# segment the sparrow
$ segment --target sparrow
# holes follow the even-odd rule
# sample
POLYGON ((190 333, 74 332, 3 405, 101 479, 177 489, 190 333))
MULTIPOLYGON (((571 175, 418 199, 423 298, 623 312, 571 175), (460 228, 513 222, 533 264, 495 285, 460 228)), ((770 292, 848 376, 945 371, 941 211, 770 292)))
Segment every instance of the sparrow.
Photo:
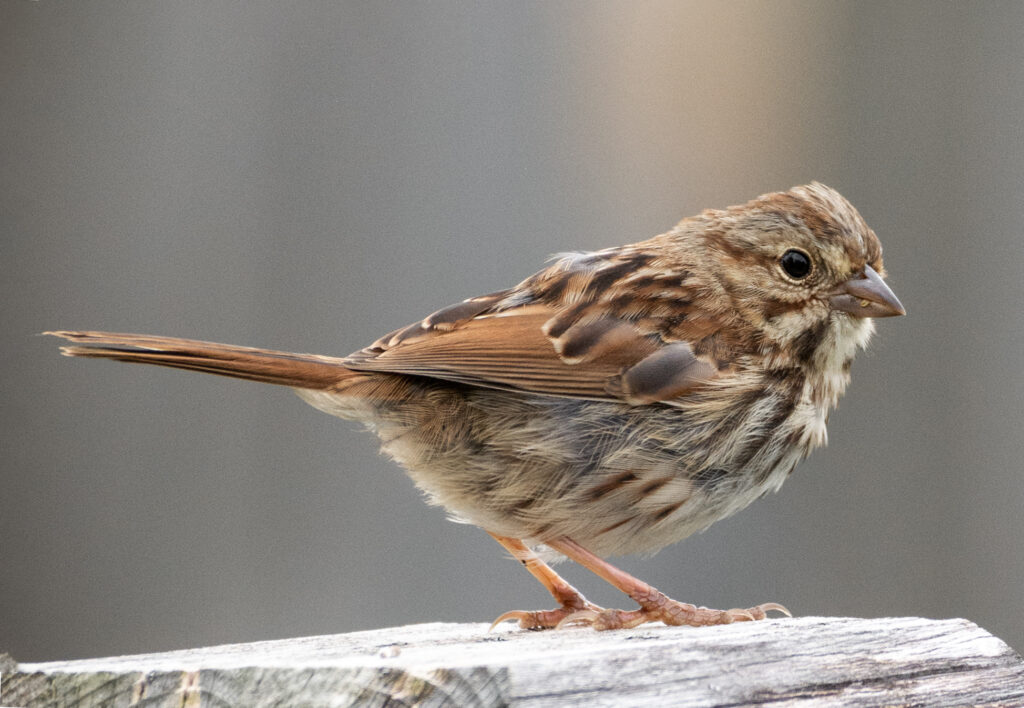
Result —
POLYGON ((607 556, 653 552, 708 527, 779 487, 801 459, 826 442, 826 418, 848 385, 853 357, 873 336, 873 319, 906 314, 885 281, 880 241, 847 199, 821 183, 810 183, 724 209, 707 210, 646 241, 597 251, 559 254, 550 265, 511 288, 452 304, 345 357, 292 353, 157 336, 86 331, 47 332, 74 343, 61 349, 64 355, 160 365, 291 387, 307 402, 328 414, 360 422, 380 438, 382 451, 402 465, 430 502, 445 508, 454 519, 483 528, 548 589, 558 605, 552 610, 504 612, 493 624, 512 619, 528 630, 586 624, 601 631, 653 622, 697 626, 765 619, 770 611, 789 612, 774 601, 744 609, 716 610, 676 601, 606 561, 607 556), (628 595, 639 607, 629 610, 606 609, 590 602, 548 564, 565 557, 577 562, 628 595))

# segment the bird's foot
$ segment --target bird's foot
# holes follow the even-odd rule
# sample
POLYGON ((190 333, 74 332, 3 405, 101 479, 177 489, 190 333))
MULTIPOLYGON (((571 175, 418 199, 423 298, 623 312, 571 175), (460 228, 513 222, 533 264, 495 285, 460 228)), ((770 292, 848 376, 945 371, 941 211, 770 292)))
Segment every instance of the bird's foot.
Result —
POLYGON ((505 612, 492 623, 489 631, 494 629, 500 623, 511 620, 516 620, 520 629, 539 630, 561 627, 567 618, 584 613, 591 613, 598 614, 608 611, 583 599, 582 601, 564 605, 562 607, 550 610, 530 611, 517 610, 505 612))
POLYGON ((767 612, 777 611, 787 616, 793 616, 782 604, 771 602, 745 609, 715 610, 673 600, 658 591, 655 596, 639 600, 641 608, 629 611, 612 609, 585 608, 562 617, 556 626, 561 627, 579 625, 588 625, 598 631, 614 629, 632 628, 645 623, 660 621, 667 625, 706 626, 767 619, 767 612))

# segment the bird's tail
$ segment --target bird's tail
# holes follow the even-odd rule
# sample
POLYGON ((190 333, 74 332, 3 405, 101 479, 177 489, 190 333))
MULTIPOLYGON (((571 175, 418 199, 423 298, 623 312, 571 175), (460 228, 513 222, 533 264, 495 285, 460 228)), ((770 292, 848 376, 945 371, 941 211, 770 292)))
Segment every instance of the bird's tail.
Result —
POLYGON ((178 368, 303 389, 323 390, 331 387, 356 374, 348 369, 340 358, 307 354, 292 353, 161 336, 90 331, 52 331, 43 334, 58 336, 76 344, 60 348, 65 356, 100 358, 178 368))

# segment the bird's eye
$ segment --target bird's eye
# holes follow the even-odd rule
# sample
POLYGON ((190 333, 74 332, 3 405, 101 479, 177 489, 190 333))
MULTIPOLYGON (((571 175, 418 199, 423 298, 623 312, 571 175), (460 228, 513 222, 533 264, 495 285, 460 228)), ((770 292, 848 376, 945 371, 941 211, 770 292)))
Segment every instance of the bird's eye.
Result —
POLYGON ((785 252, 780 259, 780 263, 784 271, 791 277, 795 279, 803 279, 811 272, 812 264, 809 256, 801 250, 791 249, 785 252))

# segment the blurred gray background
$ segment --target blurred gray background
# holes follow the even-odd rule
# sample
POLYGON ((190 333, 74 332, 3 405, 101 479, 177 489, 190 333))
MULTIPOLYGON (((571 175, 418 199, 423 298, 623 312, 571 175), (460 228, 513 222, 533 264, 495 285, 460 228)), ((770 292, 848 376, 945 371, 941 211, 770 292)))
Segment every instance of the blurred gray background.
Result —
MULTIPOLYGON (((801 615, 966 617, 1024 649, 1024 433, 1024 3, 596 2, 278 3, 7 0, 0 5, 0 250, 3 344, 0 503, 0 648, 25 661, 151 651, 433 621, 488 621, 506 609, 548 607, 551 598, 483 532, 448 522, 356 426, 321 414, 284 389, 166 370, 62 359, 43 329, 86 328, 146 332, 343 355, 448 303, 515 284, 559 250, 598 248, 647 238, 705 207, 721 207, 815 179, 839 188, 883 239, 891 284, 911 313, 881 323, 872 349, 855 363, 853 385, 830 421, 831 445, 803 464, 780 493, 651 559, 626 558, 622 565, 678 598, 724 608, 777 599, 801 615)), ((626 607, 616 592, 576 568, 561 566, 595 602, 626 607)))

